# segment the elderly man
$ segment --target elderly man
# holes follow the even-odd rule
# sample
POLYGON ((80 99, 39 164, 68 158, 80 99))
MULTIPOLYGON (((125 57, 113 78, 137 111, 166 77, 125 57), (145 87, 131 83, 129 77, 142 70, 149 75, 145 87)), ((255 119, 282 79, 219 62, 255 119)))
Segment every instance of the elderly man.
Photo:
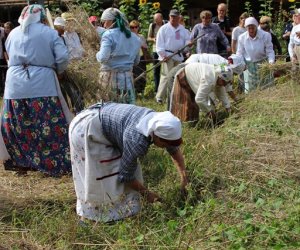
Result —
MULTIPOLYGON (((153 45, 152 47, 153 53, 153 59, 157 60, 159 56, 158 55, 156 51, 156 39, 158 31, 159 30, 161 26, 165 24, 165 22, 161 13, 156 13, 153 18, 154 22, 149 25, 149 27, 147 41, 153 45)), ((160 66, 155 68, 153 73, 154 73, 155 92, 157 92, 160 80, 160 72, 161 68, 160 66)))
POLYGON ((188 183, 183 156, 179 147, 182 142, 181 121, 169 112, 155 112, 150 109, 128 104, 107 103, 105 104, 97 104, 78 114, 71 123, 69 136, 70 140, 72 168, 77 199, 77 212, 81 217, 97 221, 115 221, 137 214, 140 209, 140 195, 144 196, 147 201, 152 203, 161 199, 158 195, 148 190, 143 184, 142 174, 137 159, 145 155, 152 143, 156 146, 166 149, 172 158, 181 178, 181 186, 184 191, 188 183))
POLYGON ((167 75, 170 70, 184 60, 183 54, 177 54, 170 59, 170 56, 183 47, 189 43, 189 35, 187 30, 183 26, 179 24, 180 18, 180 14, 178 10, 172 9, 169 15, 169 22, 161 27, 158 32, 157 36, 156 47, 157 53, 159 54, 159 58, 162 62, 162 68, 160 81, 156 97, 156 101, 161 104, 166 94, 167 86, 167 75))
MULTIPOLYGON (((219 3, 217 9, 217 16, 213 17, 212 19, 212 23, 214 23, 218 24, 220 28, 223 32, 227 38, 230 44, 231 44, 232 27, 231 22, 229 18, 226 14, 228 9, 226 4, 224 3, 219 3)), ((218 51, 220 55, 227 56, 227 52, 226 50, 227 48, 220 43, 217 43, 218 49, 218 51)))

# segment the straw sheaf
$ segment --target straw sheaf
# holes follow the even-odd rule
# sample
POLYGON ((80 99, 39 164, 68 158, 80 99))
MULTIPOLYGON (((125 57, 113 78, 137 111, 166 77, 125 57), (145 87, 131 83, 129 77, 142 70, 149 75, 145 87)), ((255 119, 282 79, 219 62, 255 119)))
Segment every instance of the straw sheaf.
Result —
POLYGON ((96 59, 96 53, 99 51, 100 45, 99 37, 94 27, 89 23, 88 19, 89 17, 85 10, 78 6, 72 5, 68 5, 68 13, 72 14, 75 20, 75 31, 79 34, 83 47, 85 51, 83 59, 77 60, 72 61, 68 66, 67 73, 68 79, 74 82, 79 88, 82 96, 84 100, 86 106, 90 104, 98 101, 105 98, 102 97, 107 96, 107 89, 104 90, 99 83, 98 79, 99 71, 101 65, 96 59))

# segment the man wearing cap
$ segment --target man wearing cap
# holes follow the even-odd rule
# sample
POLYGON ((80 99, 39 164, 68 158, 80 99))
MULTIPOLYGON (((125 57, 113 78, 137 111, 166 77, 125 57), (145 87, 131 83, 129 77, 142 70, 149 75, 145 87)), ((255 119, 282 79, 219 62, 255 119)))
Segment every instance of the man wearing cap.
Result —
POLYGON ((137 35, 130 31, 128 22, 124 14, 119 10, 115 8, 108 8, 102 13, 101 20, 103 26, 106 30, 102 37, 100 50, 96 55, 97 61, 101 63, 99 78, 99 83, 101 87, 101 91, 102 99, 123 103, 135 104, 135 95, 132 70, 134 65, 138 65, 140 58, 139 51, 140 53, 141 43, 140 39, 137 35))
POLYGON ((155 112, 150 109, 128 104, 107 103, 103 104, 96 104, 77 115, 71 123, 69 133, 73 176, 77 198, 77 212, 79 216, 92 220, 105 222, 118 220, 134 215, 140 211, 140 195, 150 202, 161 201, 160 197, 146 188, 143 184, 141 169, 137 160, 146 154, 151 144, 166 149, 172 157, 181 178, 181 186, 184 191, 188 182, 185 168, 184 159, 179 147, 182 142, 181 121, 169 112, 155 112))
POLYGON ((166 95, 167 85, 167 75, 170 70, 185 59, 181 53, 177 54, 171 58, 168 57, 173 54, 180 49, 189 43, 189 32, 179 23, 180 19, 180 14, 178 10, 172 9, 169 15, 169 22, 161 27, 158 32, 157 36, 156 45, 156 50, 159 56, 159 60, 162 61, 162 65, 161 76, 158 89, 156 96, 156 101, 161 104, 166 95))
POLYGON ((293 27, 290 35, 290 39, 288 47, 288 51, 292 62, 295 63, 300 63, 300 9, 296 9, 295 12, 294 17, 295 15, 294 20, 296 25, 293 27))
POLYGON ((248 17, 245 21, 245 26, 247 31, 239 36, 238 41, 239 46, 236 54, 244 57, 248 70, 244 71, 245 89, 246 93, 259 87, 266 87, 272 85, 274 79, 272 73, 271 75, 261 80, 259 73, 259 65, 267 60, 272 65, 275 61, 275 53, 273 49, 271 34, 260 29, 258 29, 258 24, 257 20, 253 17, 248 17))

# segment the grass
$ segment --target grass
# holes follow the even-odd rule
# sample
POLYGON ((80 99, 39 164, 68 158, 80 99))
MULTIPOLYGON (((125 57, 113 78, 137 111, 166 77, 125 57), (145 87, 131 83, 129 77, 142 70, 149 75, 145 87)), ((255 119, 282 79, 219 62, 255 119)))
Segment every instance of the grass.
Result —
MULTIPOLYGON (((79 226, 75 208, 75 195, 71 176, 60 179, 44 178, 40 173, 31 173, 27 176, 19 177, 0 169, 0 219, 0 249, 300 249, 300 172, 299 168, 300 106, 300 85, 289 81, 266 90, 251 93, 239 104, 235 107, 233 114, 217 127, 212 128, 202 119, 196 126, 184 125, 184 144, 182 148, 185 158, 190 180, 188 197, 184 200, 179 193, 179 177, 170 159, 165 151, 153 147, 141 161, 146 185, 163 197, 164 202, 160 204, 145 204, 139 215, 111 225, 90 222, 86 227, 79 226)), ((140 105, 151 107, 157 110, 163 110, 164 106, 160 106, 149 100, 138 101, 140 105)))

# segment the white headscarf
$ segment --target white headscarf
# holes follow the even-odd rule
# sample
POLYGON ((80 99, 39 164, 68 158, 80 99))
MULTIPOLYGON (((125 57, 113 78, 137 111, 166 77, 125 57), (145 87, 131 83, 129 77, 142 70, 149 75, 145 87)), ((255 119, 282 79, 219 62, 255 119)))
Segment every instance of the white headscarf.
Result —
POLYGON ((242 56, 236 55, 237 54, 233 54, 228 58, 231 58, 233 60, 233 64, 229 64, 229 66, 233 71, 233 72, 237 74, 241 74, 244 71, 245 67, 245 62, 242 56))
POLYGON ((37 23, 42 21, 46 17, 45 10, 42 6, 43 5, 34 4, 33 5, 29 5, 25 7, 24 7, 18 20, 19 23, 23 32, 25 32, 26 27, 33 23, 37 23))
POLYGON ((249 26, 250 25, 256 25, 254 26, 258 27, 258 23, 256 19, 253 17, 248 17, 247 19, 246 17, 245 23, 245 27, 249 26))
POLYGON ((221 65, 217 65, 213 66, 215 67, 215 72, 217 75, 219 77, 225 81, 227 82, 232 80, 233 78, 233 72, 231 68, 222 64, 221 65))
POLYGON ((62 17, 56 17, 54 21, 54 25, 65 27, 66 22, 65 21, 62 17))
POLYGON ((154 134, 159 137, 168 140, 177 140, 181 138, 182 134, 181 123, 179 119, 170 112, 168 111, 164 111, 166 112, 152 112, 143 117, 136 126, 137 130, 141 133, 147 137, 150 135, 154 134))

